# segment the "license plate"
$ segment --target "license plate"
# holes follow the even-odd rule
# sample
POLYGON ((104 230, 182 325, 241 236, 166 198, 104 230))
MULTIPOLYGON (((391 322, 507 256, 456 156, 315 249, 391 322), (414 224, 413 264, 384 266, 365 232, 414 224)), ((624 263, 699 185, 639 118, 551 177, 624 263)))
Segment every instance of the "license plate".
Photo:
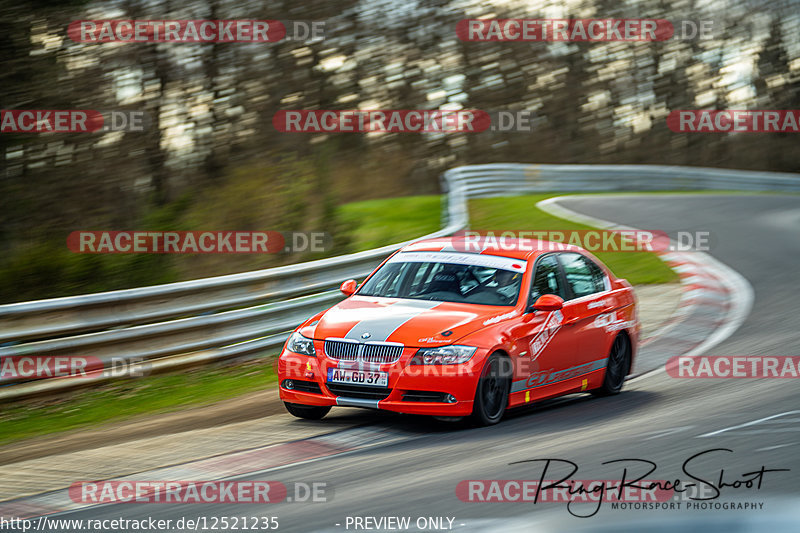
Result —
POLYGON ((328 368, 327 382, 340 383, 381 387, 388 387, 388 373, 384 372, 380 372, 340 369, 335 368, 328 368))

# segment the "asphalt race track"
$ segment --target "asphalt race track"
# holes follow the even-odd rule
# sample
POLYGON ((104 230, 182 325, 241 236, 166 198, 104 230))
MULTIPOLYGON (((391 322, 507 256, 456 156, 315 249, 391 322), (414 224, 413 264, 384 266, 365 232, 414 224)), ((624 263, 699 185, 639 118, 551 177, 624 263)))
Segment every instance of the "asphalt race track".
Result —
MULTIPOLYGON (((328 483, 328 503, 284 503, 269 505, 212 505, 116 504, 60 514, 60 518, 172 518, 206 516, 278 516, 281 531, 355 531, 347 517, 409 516, 413 526, 418 517, 450 517, 455 531, 624 531, 615 523, 629 522, 631 531, 664 531, 680 524, 684 531, 725 531, 734 521, 742 531, 798 531, 800 517, 791 514, 800 498, 800 397, 796 380, 682 380, 669 377, 665 372, 652 372, 630 383, 620 396, 598 399, 585 395, 554 401, 510 414, 498 427, 465 429, 435 421, 386 414, 378 416, 376 424, 402 432, 403 437, 388 444, 250 475, 247 479, 328 483), (593 517, 581 518, 570 514, 592 514, 596 504, 567 507, 566 503, 469 503, 458 500, 455 490, 461 480, 540 479, 543 463, 509 463, 544 458, 571 460, 580 467, 574 479, 619 479, 623 466, 601 463, 617 459, 647 459, 657 464, 657 469, 648 479, 687 479, 680 467, 693 455, 715 448, 727 448, 693 460, 691 470, 700 478, 717 481, 723 468, 726 483, 745 478, 762 467, 791 471, 764 473, 761 488, 725 488, 716 502, 762 502, 764 508, 750 511, 710 510, 676 510, 615 510, 606 502, 593 517)), ((585 214, 639 228, 675 231, 711 231, 711 255, 745 276, 756 294, 752 311, 738 331, 711 351, 713 355, 800 355, 800 316, 797 312, 798 259, 800 255, 800 195, 681 195, 564 199, 562 206, 585 214)), ((566 472, 554 465, 549 474, 566 472)))

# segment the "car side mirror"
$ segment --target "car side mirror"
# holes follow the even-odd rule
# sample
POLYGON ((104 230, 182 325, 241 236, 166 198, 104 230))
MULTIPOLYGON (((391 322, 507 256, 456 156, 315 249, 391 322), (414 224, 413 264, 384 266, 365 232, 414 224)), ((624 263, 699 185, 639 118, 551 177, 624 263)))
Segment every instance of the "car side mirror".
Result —
POLYGON ((340 287, 340 291, 347 296, 354 294, 357 288, 357 283, 355 279, 350 279, 343 282, 340 287))
POLYGON ((563 308, 564 300, 559 296, 552 294, 545 294, 541 296, 528 308, 527 312, 532 312, 536 310, 543 311, 555 311, 563 308))

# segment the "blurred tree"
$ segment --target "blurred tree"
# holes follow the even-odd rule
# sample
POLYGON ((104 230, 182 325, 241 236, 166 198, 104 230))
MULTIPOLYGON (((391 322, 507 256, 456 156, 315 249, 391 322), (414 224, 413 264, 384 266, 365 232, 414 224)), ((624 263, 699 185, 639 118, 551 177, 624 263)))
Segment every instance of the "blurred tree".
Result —
MULTIPOLYGON (((754 82, 758 107, 765 109, 800 110, 800 73, 793 73, 790 67, 789 56, 785 45, 781 18, 774 17, 770 22, 768 34, 762 45, 756 61, 757 71, 754 82)), ((800 171, 800 163, 796 156, 796 134, 789 132, 762 134, 762 148, 759 152, 764 164, 769 168, 776 168, 789 171, 800 171)))
POLYGON ((437 191, 437 175, 452 165, 498 161, 708 164, 779 170, 800 170, 800 157, 793 134, 731 135, 676 133, 666 127, 665 118, 671 110, 755 105, 767 109, 800 108, 798 13, 793 2, 779 0, 758 9, 769 22, 763 36, 754 31, 753 3, 739 1, 718 4, 688 0, 584 0, 566 5, 557 1, 484 3, 479 0, 345 0, 334 2, 323 0, 0 0, 0 106, 4 109, 128 109, 145 111, 151 119, 147 133, 0 134, 0 298, 14 298, 14 280, 30 262, 21 293, 28 298, 123 286, 235 271, 289 258, 228 259, 212 262, 195 258, 77 258, 63 251, 65 235, 76 229, 202 229, 211 224, 302 225, 306 220, 338 231, 337 204, 346 201, 437 191), (434 109, 448 106, 488 110, 532 110, 534 131, 469 134, 351 134, 280 133, 271 123, 281 109, 434 109), (72 42, 65 33, 70 20, 106 18, 185 19, 261 19, 325 21, 325 39, 243 44, 101 44, 72 42), (467 18, 646 18, 714 20, 719 31, 709 40, 672 40, 651 43, 463 42, 454 35, 457 21, 467 18))

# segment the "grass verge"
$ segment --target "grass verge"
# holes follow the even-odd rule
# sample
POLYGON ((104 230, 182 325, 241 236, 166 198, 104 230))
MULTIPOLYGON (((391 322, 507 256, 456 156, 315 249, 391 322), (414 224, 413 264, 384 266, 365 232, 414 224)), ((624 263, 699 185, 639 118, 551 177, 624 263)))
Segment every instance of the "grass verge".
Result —
POLYGON ((277 379, 270 361, 251 361, 234 365, 195 368, 178 373, 150 376, 145 379, 134 379, 115 382, 91 389, 79 389, 55 400, 31 400, 3 406, 0 416, 0 444, 35 436, 66 431, 147 414, 154 414, 178 410, 183 407, 209 404, 272 386, 277 379))
MULTIPOLYGON (((537 202, 557 195, 553 194, 542 194, 511 197, 476 199, 469 202, 470 228, 477 230, 499 230, 508 229, 518 231, 576 230, 586 230, 595 228, 562 219, 535 208, 537 202)), ((618 276, 626 279, 633 284, 649 284, 677 282, 678 275, 673 271, 652 252, 599 252, 594 254, 602 261, 618 276)))
POLYGON ((414 196, 364 201, 339 206, 338 217, 349 230, 349 242, 358 251, 376 248, 417 238, 440 229, 442 198, 436 194, 428 196, 414 196))

